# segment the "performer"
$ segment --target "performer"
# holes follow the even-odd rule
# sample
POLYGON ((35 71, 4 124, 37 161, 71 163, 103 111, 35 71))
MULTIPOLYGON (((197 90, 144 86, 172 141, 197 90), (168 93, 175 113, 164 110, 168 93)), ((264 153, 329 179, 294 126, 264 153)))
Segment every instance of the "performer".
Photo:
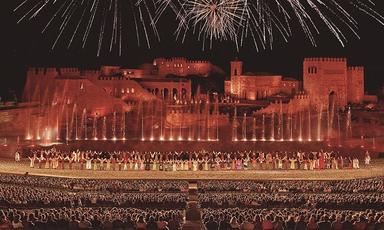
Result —
POLYGON ((193 167, 193 171, 198 171, 198 164, 197 160, 193 160, 193 164, 192 162, 193 166, 192 169, 193 167))
POLYGON ((294 158, 289 158, 290 164, 290 169, 293 170, 295 169, 295 165, 297 160, 294 158))
POLYGON ((98 163, 97 165, 98 161, 98 157, 94 156, 93 163, 93 169, 95 172, 98 168, 98 163))
POLYGON ((92 168, 92 159, 87 153, 86 157, 85 162, 86 160, 86 168, 87 170, 91 170, 92 168))
POLYGON ((105 158, 101 156, 100 157, 99 159, 98 157, 99 165, 99 170, 104 170, 104 166, 105 158))
POLYGON ((323 152, 321 152, 320 151, 318 160, 319 162, 319 169, 323 170, 324 168, 325 170, 325 157, 323 152))
POLYGON ((359 169, 359 161, 357 157, 353 158, 353 169, 359 169))
POLYGON ((124 165, 123 166, 123 170, 126 171, 128 170, 129 162, 128 156, 127 153, 124 153, 123 156, 124 159, 123 160, 124 165))
POLYGON ((47 169, 51 168, 50 167, 51 162, 51 158, 49 154, 47 154, 47 156, 45 158, 45 164, 44 168, 47 169))
POLYGON ((58 159, 58 154, 55 154, 52 158, 52 168, 54 169, 58 169, 59 163, 58 164, 59 157, 58 159))
POLYGON ((366 166, 370 165, 371 159, 369 151, 366 151, 365 156, 365 164, 366 166))
POLYGON ((34 153, 32 157, 28 157, 30 161, 30 168, 34 168, 36 157, 36 153, 34 153))
POLYGON ((43 162, 45 159, 43 154, 43 150, 42 152, 41 150, 40 157, 37 158, 38 162, 38 168, 41 169, 42 167, 43 162))
POLYGON ((121 171, 122 169, 122 167, 123 159, 120 157, 117 158, 118 170, 121 171))
POLYGON ((116 169, 116 156, 111 156, 111 164, 112 168, 111 168, 114 172, 116 169))
POLYGON ((16 150, 15 155, 15 162, 20 162, 20 154, 18 150, 16 150))
POLYGON ((283 160, 278 154, 277 158, 278 166, 277 168, 281 170, 282 168, 283 170, 283 160))
POLYGON ((62 170, 65 169, 64 164, 64 158, 62 154, 59 154, 58 158, 59 168, 60 169, 62 170))
POLYGON ((106 170, 109 171, 110 171, 111 167, 111 157, 108 157, 106 161, 106 170))

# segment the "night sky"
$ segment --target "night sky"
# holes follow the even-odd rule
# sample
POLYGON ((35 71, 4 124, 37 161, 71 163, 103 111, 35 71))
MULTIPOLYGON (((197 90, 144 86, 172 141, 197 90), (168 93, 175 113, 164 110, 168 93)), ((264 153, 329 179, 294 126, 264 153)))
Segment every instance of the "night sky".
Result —
MULTIPOLYGON (((138 47, 135 34, 127 36, 132 41, 125 41, 123 53, 120 57, 115 49, 111 54, 104 48, 100 58, 96 56, 97 49, 96 44, 97 40, 93 39, 85 49, 81 49, 81 45, 76 43, 71 49, 65 49, 65 45, 60 43, 53 52, 50 48, 55 38, 56 33, 49 31, 46 35, 41 34, 42 25, 50 19, 43 16, 38 20, 28 23, 16 24, 19 16, 12 11, 20 0, 4 0, 0 3, 3 10, 1 24, 1 48, 2 72, 0 87, 2 98, 8 98, 14 91, 17 95, 21 94, 25 79, 25 71, 30 66, 69 66, 87 68, 95 68, 102 64, 115 65, 121 65, 127 67, 136 67, 142 63, 151 61, 156 57, 184 56, 190 59, 198 59, 208 60, 222 68, 225 72, 229 73, 229 61, 237 57, 245 62, 245 72, 270 72, 300 79, 302 78, 302 61, 304 57, 316 56, 333 57, 347 57, 350 65, 363 65, 366 69, 366 89, 370 92, 374 92, 381 88, 384 83, 384 27, 366 15, 357 14, 356 18, 359 22, 359 32, 361 40, 347 32, 349 42, 345 48, 341 47, 335 38, 321 25, 320 30, 321 34, 317 38, 318 48, 313 47, 300 30, 298 26, 293 26, 294 34, 286 44, 277 37, 272 50, 268 49, 257 52, 252 43, 246 42, 238 52, 233 44, 229 42, 215 42, 213 48, 203 51, 201 43, 197 40, 195 35, 189 34, 184 44, 179 41, 175 41, 173 34, 175 27, 174 16, 168 11, 160 21, 158 26, 162 40, 158 43, 155 38, 151 38, 151 50, 144 46, 138 47)), ((376 4, 379 12, 384 14, 384 4, 382 0, 373 0, 376 4)), ((69 35, 65 35, 63 41, 68 39, 69 35)))

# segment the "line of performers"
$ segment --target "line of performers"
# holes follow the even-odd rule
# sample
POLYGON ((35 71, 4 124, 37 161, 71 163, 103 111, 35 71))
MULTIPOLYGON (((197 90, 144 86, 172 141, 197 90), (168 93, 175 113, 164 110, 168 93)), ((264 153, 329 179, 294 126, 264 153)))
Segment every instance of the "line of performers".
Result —
MULTIPOLYGON (((204 151, 196 152, 144 152, 144 153, 133 151, 106 152, 88 151, 81 151, 63 152, 53 148, 49 150, 33 150, 29 158, 31 168, 51 169, 103 170, 117 170, 121 171, 136 170, 186 171, 231 170, 269 170, 276 169, 297 170, 295 169, 310 170, 339 169, 356 169, 360 168, 358 157, 344 157, 335 152, 300 152, 261 152, 247 151, 231 153, 221 152, 208 152, 204 151)), ((364 164, 369 165, 371 160, 369 153, 366 151, 364 164)))

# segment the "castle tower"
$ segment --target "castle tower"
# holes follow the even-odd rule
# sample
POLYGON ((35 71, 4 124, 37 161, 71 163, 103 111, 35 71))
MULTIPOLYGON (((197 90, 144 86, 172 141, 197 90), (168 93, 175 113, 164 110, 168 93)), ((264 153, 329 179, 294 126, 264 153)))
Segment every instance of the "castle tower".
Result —
POLYGON ((364 94, 364 67, 348 67, 347 76, 347 80, 348 92, 347 90, 348 96, 348 102, 355 103, 359 103, 363 102, 364 94))
POLYGON ((243 62, 236 59, 236 60, 230 62, 231 68, 231 77, 233 76, 237 76, 242 75, 242 70, 243 62))
POLYGON ((227 94, 229 90, 230 95, 231 94, 238 95, 240 94, 240 76, 242 75, 242 71, 243 63, 244 62, 237 60, 237 57, 236 60, 230 62, 231 69, 230 80, 230 84, 227 83, 226 90, 227 94))
POLYGON ((312 106, 327 108, 333 105, 337 108, 346 107, 348 101, 347 69, 347 60, 344 58, 305 58, 303 65, 303 76, 304 90, 309 94, 312 106))

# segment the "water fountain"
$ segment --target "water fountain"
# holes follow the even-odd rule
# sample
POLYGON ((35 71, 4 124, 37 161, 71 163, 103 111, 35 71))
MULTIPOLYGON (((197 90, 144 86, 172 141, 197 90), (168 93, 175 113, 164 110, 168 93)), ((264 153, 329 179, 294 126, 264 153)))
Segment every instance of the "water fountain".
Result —
POLYGON ((298 140, 301 141, 303 140, 302 132, 302 128, 303 118, 301 110, 299 113, 299 136, 298 140))
POLYGON ((317 141, 321 141, 322 139, 321 129, 322 123, 322 113, 323 113, 322 109, 322 105, 321 104, 318 112, 317 127, 317 141))
POLYGON ((197 140, 200 141, 201 139, 201 109, 200 111, 201 107, 201 100, 198 99, 198 104, 196 105, 197 107, 197 113, 198 117, 197 126, 197 140))
MULTIPOLYGON (((181 141, 183 140, 182 133, 182 124, 183 120, 181 116, 183 115, 180 115, 179 118, 179 129, 178 140, 181 141)), ((180 112, 179 110, 179 113, 183 114, 183 111, 180 112)))
POLYGON ((106 116, 103 117, 102 132, 102 136, 103 140, 107 140, 107 120, 106 116))
POLYGON ((246 125, 247 119, 247 115, 245 112, 243 116, 242 127, 242 139, 243 141, 247 141, 247 123, 246 125))
POLYGON ((288 120, 289 126, 290 137, 290 141, 293 141, 293 115, 292 110, 289 114, 288 120))
POLYGON ((60 114, 59 111, 59 106, 57 106, 56 117, 56 123, 55 127, 56 131, 56 139, 57 141, 60 140, 60 129, 59 114, 60 114))
POLYGON ((81 124, 81 129, 83 132, 84 141, 85 140, 87 140, 87 112, 86 108, 84 108, 82 113, 81 124))
POLYGON ((284 122, 283 109, 282 100, 280 100, 280 108, 279 113, 278 128, 279 126, 278 131, 278 135, 280 139, 280 141, 284 141, 284 122))
POLYGON ((126 138, 126 114, 128 114, 124 111, 122 111, 121 118, 121 124, 120 128, 121 130, 121 136, 122 140, 125 140, 126 138))
POLYGON ((144 126, 144 106, 145 105, 141 104, 142 105, 141 114, 141 140, 144 141, 145 141, 144 126))
POLYGON ((265 114, 262 114, 262 141, 266 141, 265 134, 265 114))
POLYGON ((311 141, 312 139, 311 130, 312 132, 311 125, 311 109, 312 108, 308 107, 308 128, 307 126, 308 130, 308 141, 311 141))
POLYGON ((257 141, 257 137, 256 132, 257 131, 256 128, 256 116, 253 117, 252 132, 252 141, 257 141))
POLYGON ((154 139, 154 125, 155 109, 155 100, 154 100, 151 105, 151 109, 150 107, 151 111, 151 132, 150 141, 153 141, 154 139))
POLYGON ((327 138, 329 141, 332 137, 333 123, 334 120, 335 106, 334 100, 333 100, 329 103, 327 113, 327 138))
POLYGON ((337 117, 338 133, 338 146, 341 146, 341 125, 340 116, 340 112, 337 113, 337 117))
POLYGON ((233 119, 232 126, 232 139, 233 141, 237 141, 238 140, 237 133, 237 107, 235 106, 233 119))
POLYGON ((115 140, 116 140, 116 122, 117 120, 116 115, 116 111, 113 112, 112 125, 112 139, 115 140))
MULTIPOLYGON (((169 122, 170 127, 170 131, 169 134, 170 132, 169 139, 171 141, 173 141, 174 140, 173 135, 173 122, 169 122)), ((172 111, 171 112, 172 114, 172 111)))
POLYGON ((93 129, 92 127, 93 131, 93 138, 94 140, 98 140, 98 136, 96 135, 98 135, 97 128, 97 119, 98 115, 97 113, 94 117, 93 122, 93 129))
POLYGON ((75 133, 76 139, 78 138, 77 135, 77 124, 74 123, 77 123, 77 107, 76 103, 75 103, 72 109, 71 118, 69 129, 69 138, 66 139, 72 139, 73 137, 73 130, 74 132, 73 128, 75 125, 75 133))
POLYGON ((274 111, 272 111, 271 116, 271 126, 270 137, 270 141, 275 141, 275 115, 274 111))
POLYGON ((66 111, 65 109, 66 113, 66 136, 65 140, 67 140, 68 142, 69 138, 69 119, 68 108, 68 104, 66 107, 66 111))
POLYGON ((351 109, 349 106, 348 109, 346 123, 346 137, 348 138, 352 137, 352 128, 351 113, 351 109))
POLYGON ((210 108, 209 99, 209 95, 207 95, 207 99, 205 104, 206 114, 206 121, 205 123, 207 132, 207 136, 206 140, 210 141, 210 108))
POLYGON ((219 108, 219 100, 218 95, 216 95, 215 104, 216 120, 216 141, 219 141, 219 113, 220 115, 219 108))
MULTIPOLYGON (((163 99, 162 101, 161 99, 160 110, 160 141, 163 141, 164 140, 163 125, 163 99)), ((163 94, 163 98, 164 100, 164 92, 163 94)))

